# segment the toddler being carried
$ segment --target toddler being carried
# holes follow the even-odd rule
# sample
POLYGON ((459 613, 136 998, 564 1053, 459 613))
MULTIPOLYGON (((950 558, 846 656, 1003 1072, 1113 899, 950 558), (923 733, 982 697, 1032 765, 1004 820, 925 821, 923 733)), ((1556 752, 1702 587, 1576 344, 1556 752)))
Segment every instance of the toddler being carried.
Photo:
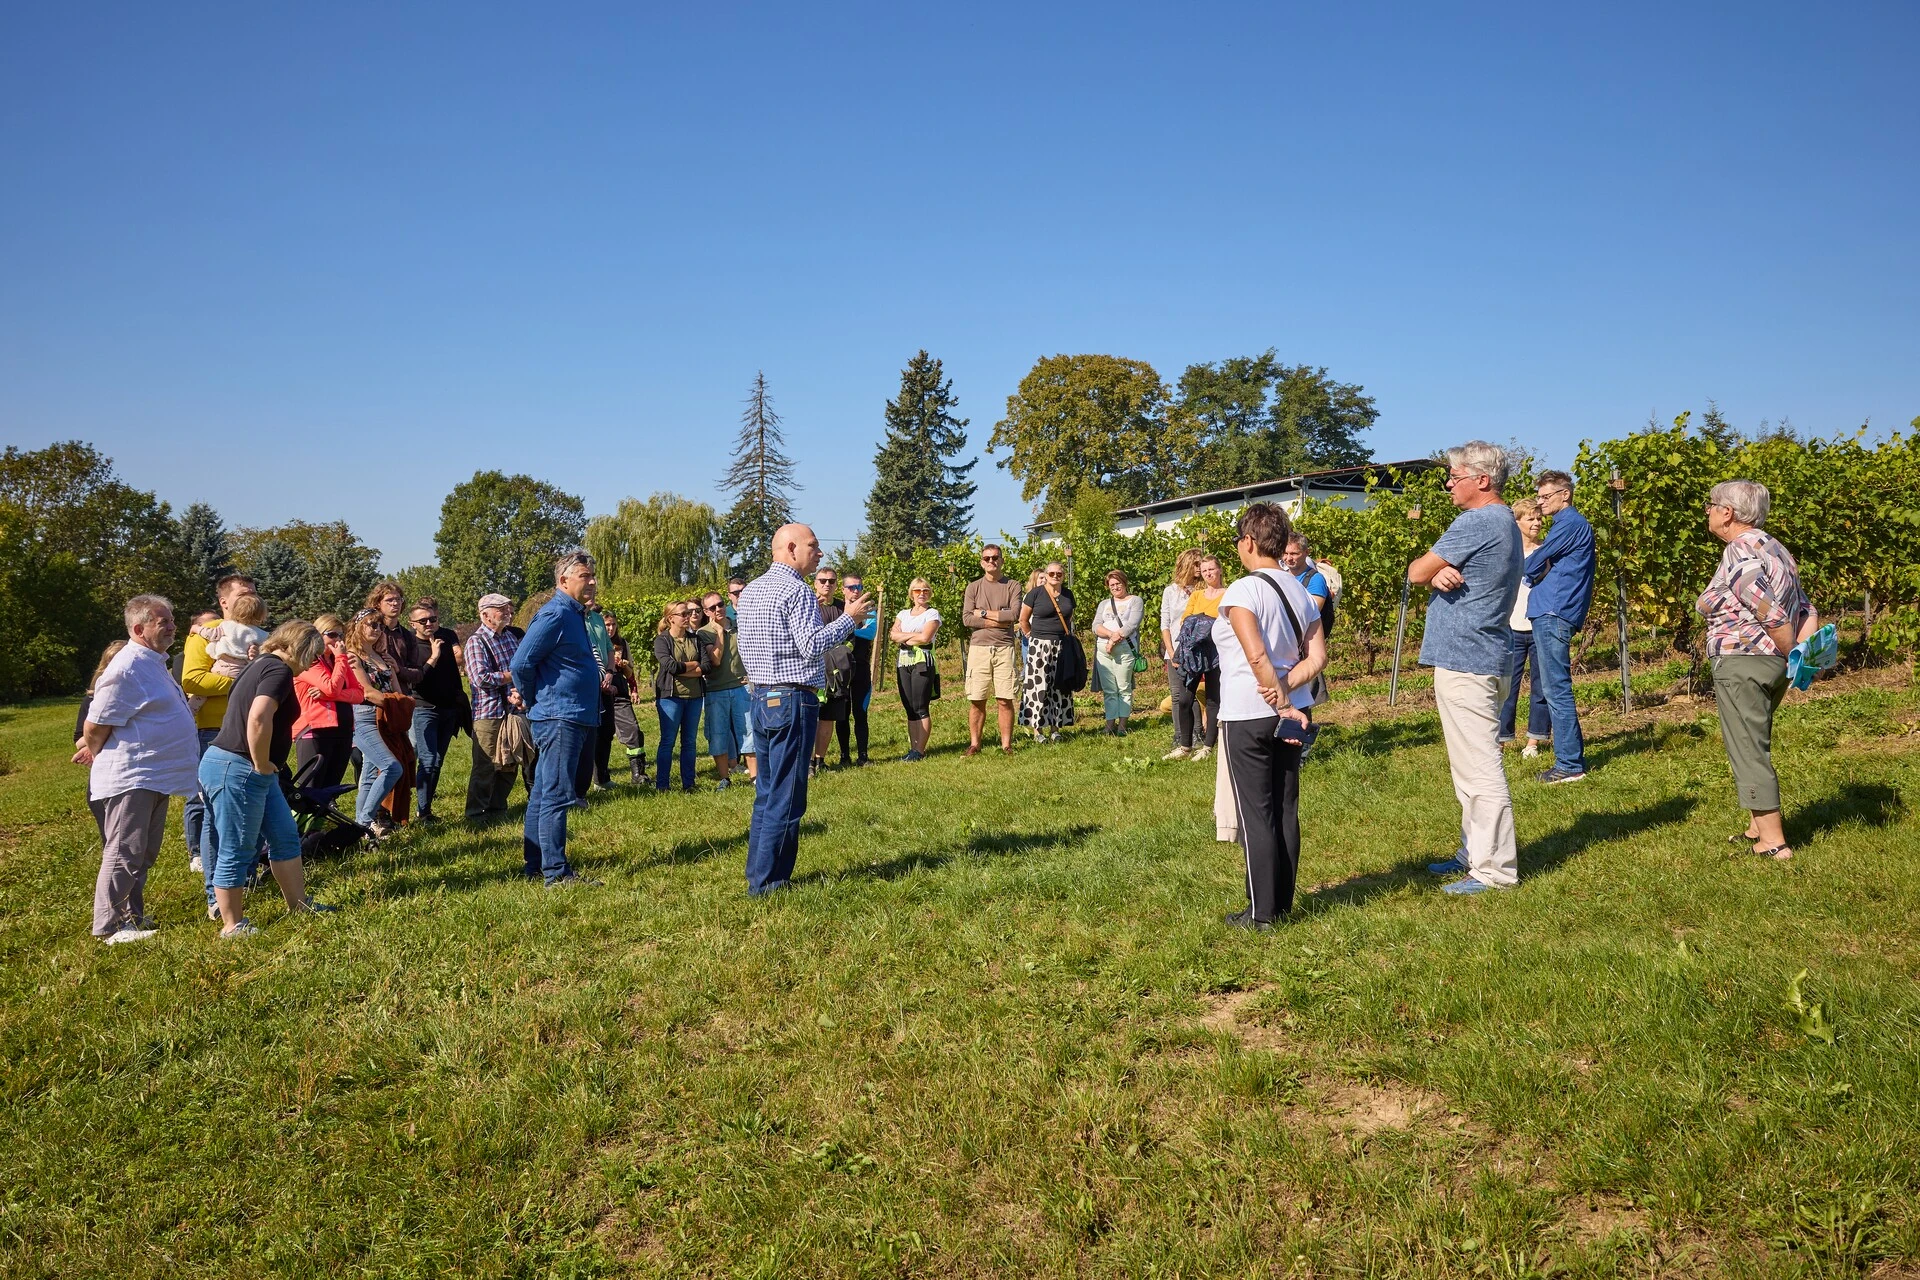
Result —
MULTIPOLYGON (((235 599, 225 619, 205 626, 195 626, 192 631, 207 641, 207 651, 214 673, 231 679, 236 678, 245 670, 269 634, 262 628, 268 617, 264 604, 257 594, 246 593, 235 599)), ((188 698, 190 707, 197 713, 207 700, 203 695, 188 698)))

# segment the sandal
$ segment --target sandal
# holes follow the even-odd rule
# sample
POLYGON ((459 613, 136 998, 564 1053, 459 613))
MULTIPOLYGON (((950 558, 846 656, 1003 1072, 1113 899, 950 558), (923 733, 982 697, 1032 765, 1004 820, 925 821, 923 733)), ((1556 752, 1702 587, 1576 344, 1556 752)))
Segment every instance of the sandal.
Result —
POLYGON ((1793 854, 1790 846, 1784 843, 1764 849, 1755 848, 1752 852, 1755 856, 1782 862, 1790 860, 1793 854))

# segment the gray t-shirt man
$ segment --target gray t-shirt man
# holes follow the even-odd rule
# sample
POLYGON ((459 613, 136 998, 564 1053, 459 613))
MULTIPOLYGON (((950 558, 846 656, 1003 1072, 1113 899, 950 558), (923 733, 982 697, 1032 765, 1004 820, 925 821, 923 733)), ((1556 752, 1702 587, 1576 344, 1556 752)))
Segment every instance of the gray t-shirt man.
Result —
POLYGON ((1484 676, 1505 676, 1509 669, 1510 618, 1517 596, 1523 559, 1521 537, 1510 507, 1498 502, 1459 514, 1431 551, 1459 570, 1466 581, 1452 590, 1432 594, 1419 660, 1422 665, 1484 676))

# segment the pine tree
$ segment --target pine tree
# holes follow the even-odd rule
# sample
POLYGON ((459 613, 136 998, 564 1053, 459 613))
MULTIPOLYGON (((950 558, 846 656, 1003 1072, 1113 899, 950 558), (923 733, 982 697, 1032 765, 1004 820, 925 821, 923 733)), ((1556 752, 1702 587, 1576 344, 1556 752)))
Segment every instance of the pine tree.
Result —
POLYGON ((299 615, 310 619, 328 611, 346 619, 360 607, 367 593, 378 579, 378 553, 353 538, 340 538, 323 543, 306 563, 299 615))
POLYGON ((270 617, 275 623, 297 616, 305 595, 308 575, 306 562, 292 545, 278 539, 267 539, 253 556, 250 572, 256 583, 257 592, 266 605, 270 617))
POLYGON ((203 503, 191 504, 180 518, 180 535, 192 578, 193 599, 180 602, 183 612, 213 606, 216 599, 216 585, 219 579, 235 571, 230 538, 222 520, 210 505, 203 503))
POLYGON ((905 555, 921 547, 941 547, 962 539, 968 531, 976 485, 966 479, 975 463, 956 464, 951 461, 965 446, 968 420, 955 417, 951 379, 943 379, 943 364, 922 348, 902 371, 900 394, 885 406, 886 434, 875 455, 876 480, 866 503, 867 528, 861 539, 862 551, 905 555))
POLYGON ((1721 413, 1716 402, 1709 399, 1698 430, 1703 436, 1714 441, 1720 448, 1731 451, 1745 443, 1745 439, 1738 429, 1728 422, 1721 413))
POLYGON ((734 572, 751 575, 760 572, 770 560, 773 534, 791 519, 790 491, 799 488, 794 478, 792 461, 782 452, 784 440, 779 417, 772 409, 763 372, 756 373, 730 466, 718 486, 736 497, 722 523, 721 545, 734 572))

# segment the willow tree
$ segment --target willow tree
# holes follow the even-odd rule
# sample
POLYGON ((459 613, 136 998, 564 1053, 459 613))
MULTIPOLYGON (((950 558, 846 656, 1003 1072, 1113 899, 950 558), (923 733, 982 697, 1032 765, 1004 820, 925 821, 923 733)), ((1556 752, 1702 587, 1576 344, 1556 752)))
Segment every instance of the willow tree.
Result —
POLYGON ((586 527, 585 541, 608 585, 693 585, 717 582, 726 572, 726 560, 720 544, 720 523, 712 506, 673 493, 657 492, 643 502, 631 497, 622 500, 614 513, 593 518, 586 527))

